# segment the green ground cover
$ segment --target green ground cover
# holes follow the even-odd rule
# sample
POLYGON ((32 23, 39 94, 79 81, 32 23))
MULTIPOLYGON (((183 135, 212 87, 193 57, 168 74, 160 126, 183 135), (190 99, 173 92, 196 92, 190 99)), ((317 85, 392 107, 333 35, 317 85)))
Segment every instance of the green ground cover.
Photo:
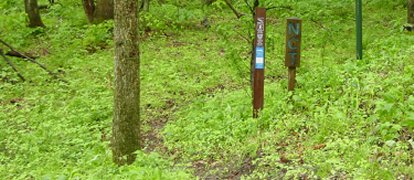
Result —
MULTIPOLYGON (((414 34, 401 31, 406 15, 403 1, 384 2, 376 0, 364 3, 364 60, 355 61, 354 15, 353 1, 298 1, 282 0, 280 4, 291 4, 293 10, 276 10, 268 12, 268 34, 265 95, 265 108, 258 119, 251 118, 251 94, 249 86, 249 44, 241 37, 248 32, 250 16, 237 20, 222 4, 216 3, 202 11, 197 8, 180 8, 176 5, 154 6, 150 13, 141 16, 141 22, 152 30, 141 34, 141 89, 144 149, 138 153, 137 161, 130 166, 118 167, 112 163, 109 145, 112 116, 113 61, 112 22, 95 25, 87 25, 80 2, 67 1, 41 13, 47 29, 30 29, 26 27, 22 2, 0 1, 0 37, 22 51, 34 53, 41 56, 38 60, 68 80, 68 84, 54 80, 35 65, 16 59, 12 59, 28 81, 22 83, 6 63, 0 60, 0 179, 184 179, 209 178, 282 179, 300 178, 305 179, 390 179, 414 177, 414 58, 414 34), (303 18, 303 46, 301 67, 298 71, 298 85, 294 94, 287 92, 287 69, 283 66, 285 17, 296 16, 303 18), (206 14, 209 18, 211 26, 208 30, 200 24, 206 14)), ((235 6, 241 9, 245 6, 241 3, 235 6)))

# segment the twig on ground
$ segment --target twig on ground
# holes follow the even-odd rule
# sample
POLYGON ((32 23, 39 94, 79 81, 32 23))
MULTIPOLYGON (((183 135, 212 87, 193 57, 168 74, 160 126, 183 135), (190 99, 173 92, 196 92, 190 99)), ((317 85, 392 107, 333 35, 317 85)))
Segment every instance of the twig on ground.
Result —
POLYGON ((44 70, 49 73, 49 75, 53 76, 54 78, 66 83, 68 83, 69 82, 64 79, 60 78, 56 73, 54 73, 48 69, 47 68, 46 66, 38 62, 33 58, 27 55, 16 50, 10 45, 1 39, 0 38, 0 43, 1 43, 7 47, 13 52, 16 53, 24 59, 29 61, 33 63, 38 65, 39 66, 44 70))
POLYGON ((17 74, 22 81, 25 81, 25 78, 23 76, 17 69, 14 65, 7 57, 1 49, 0 50, 0 54, 9 66, 11 66, 11 67, 17 74))

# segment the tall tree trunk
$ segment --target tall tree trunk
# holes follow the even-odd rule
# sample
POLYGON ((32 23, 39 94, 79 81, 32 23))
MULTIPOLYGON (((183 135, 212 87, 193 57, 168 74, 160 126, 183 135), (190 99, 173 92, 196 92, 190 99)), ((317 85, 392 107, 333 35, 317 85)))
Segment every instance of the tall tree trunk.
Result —
POLYGON ((408 11, 408 22, 409 24, 414 25, 414 0, 408 0, 408 7, 407 5, 408 11))
POLYGON ((37 0, 25 0, 25 11, 27 14, 29 18, 29 27, 45 27, 45 26, 42 21, 40 15, 37 0))
POLYGON ((85 13, 88 19, 89 23, 93 23, 95 24, 100 23, 106 20, 113 19, 114 17, 114 0, 82 0, 83 5, 85 13))
POLYGON ((92 23, 94 19, 94 15, 95 7, 94 0, 82 0, 83 5, 85 13, 88 19, 88 22, 91 23, 92 23))
POLYGON ((114 0, 97 0, 96 2, 96 6, 94 14, 94 23, 100 23, 106 20, 113 19, 114 17, 114 0))
POLYGON ((111 143, 113 155, 113 161, 119 165, 130 164, 134 162, 136 158, 135 150, 136 152, 140 148, 140 91, 139 64, 140 66, 139 54, 138 37, 137 0, 115 0, 115 27, 114 31, 115 53, 115 81, 114 104, 114 111, 111 143))

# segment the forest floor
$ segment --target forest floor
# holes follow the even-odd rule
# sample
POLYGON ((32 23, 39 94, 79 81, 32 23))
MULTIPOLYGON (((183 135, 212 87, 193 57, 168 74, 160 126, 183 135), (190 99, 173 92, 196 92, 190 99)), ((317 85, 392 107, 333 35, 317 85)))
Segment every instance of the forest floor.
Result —
POLYGON ((0 2, 0 8, 9 9, 0 16, 0 38, 21 50, 41 57, 37 59, 70 83, 55 80, 37 66, 16 58, 11 59, 28 81, 22 82, 7 64, 0 60, 0 145, 0 179, 197 179, 412 179, 414 175, 414 55, 414 34, 401 30, 405 20, 404 5, 396 1, 385 5, 375 1, 366 3, 364 10, 371 16, 364 16, 364 60, 355 60, 353 4, 344 5, 342 1, 328 3, 321 0, 315 0, 314 4, 297 2, 291 11, 269 11, 265 85, 265 106, 258 119, 252 119, 251 95, 249 77, 249 59, 252 45, 244 40, 250 18, 235 20, 230 12, 209 16, 211 28, 200 26, 200 18, 170 29, 156 26, 142 34, 140 43, 141 57, 141 109, 143 150, 138 152, 137 161, 130 166, 118 167, 112 163, 109 141, 111 134, 113 95, 113 46, 111 21, 97 25, 88 25, 79 4, 66 2, 42 13, 47 29, 30 29, 25 26, 25 17, 20 6, 0 2), (285 18, 294 15, 303 17, 302 62, 298 70, 297 87, 294 93, 287 91, 287 69, 283 66, 285 34, 285 18), (331 7, 324 11, 318 11, 322 7, 331 7))

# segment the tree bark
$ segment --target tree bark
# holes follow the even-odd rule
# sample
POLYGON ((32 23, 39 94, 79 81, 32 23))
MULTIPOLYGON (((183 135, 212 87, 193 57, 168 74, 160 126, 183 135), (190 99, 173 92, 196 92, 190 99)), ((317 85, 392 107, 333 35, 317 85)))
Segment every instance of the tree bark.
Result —
POLYGON ((136 152, 140 147, 140 90, 139 65, 140 67, 138 40, 138 27, 137 0, 115 0, 115 26, 114 31, 115 53, 115 81, 114 104, 114 111, 111 143, 114 162, 119 165, 132 164, 136 158, 135 150, 136 152))
POLYGON ((86 16, 87 16, 89 24, 90 23, 92 23, 94 19, 94 15, 95 7, 94 0, 82 0, 82 2, 86 16))
POLYGON ((408 13, 408 23, 412 25, 414 25, 414 0, 408 0, 408 7, 407 5, 408 13))
POLYGON ((25 0, 25 11, 27 14, 29 18, 29 27, 45 27, 45 26, 42 21, 41 18, 39 11, 37 0, 25 0))
POLYGON ((114 0, 97 0, 96 3, 96 8, 94 14, 94 23, 100 23, 106 20, 113 19, 114 17, 114 0))
POLYGON ((90 23, 97 24, 102 22, 106 20, 113 19, 114 17, 114 0, 96 0, 96 5, 94 0, 82 0, 83 5, 85 13, 88 19, 89 24, 90 23))

